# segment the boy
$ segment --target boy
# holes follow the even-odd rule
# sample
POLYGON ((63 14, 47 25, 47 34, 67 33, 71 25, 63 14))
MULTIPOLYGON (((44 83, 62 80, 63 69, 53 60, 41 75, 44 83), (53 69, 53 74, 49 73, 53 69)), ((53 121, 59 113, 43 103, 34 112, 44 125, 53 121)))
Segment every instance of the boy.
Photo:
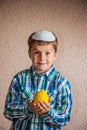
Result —
POLYGON ((12 123, 11 130, 61 130, 61 127, 67 124, 67 123, 70 119, 70 115, 72 106, 72 95, 71 88, 70 84, 64 76, 58 72, 57 71, 53 64, 57 57, 57 48, 58 44, 57 37, 53 33, 49 31, 42 30, 31 34, 31 35, 28 40, 29 50, 29 56, 32 62, 32 66, 30 68, 20 72, 15 76, 14 77, 9 88, 9 90, 6 99, 4 113, 5 117, 12 121, 12 123), (41 102, 37 104, 33 103, 33 99, 36 92, 41 91, 39 90, 44 89, 47 93, 49 95, 50 99, 49 103, 41 102))

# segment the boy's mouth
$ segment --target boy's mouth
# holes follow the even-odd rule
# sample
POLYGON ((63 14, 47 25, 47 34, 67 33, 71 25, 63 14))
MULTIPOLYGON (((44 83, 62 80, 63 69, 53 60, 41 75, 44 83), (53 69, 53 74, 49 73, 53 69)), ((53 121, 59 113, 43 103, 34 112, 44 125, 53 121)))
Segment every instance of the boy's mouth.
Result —
POLYGON ((46 65, 48 63, 38 62, 39 65, 46 65))

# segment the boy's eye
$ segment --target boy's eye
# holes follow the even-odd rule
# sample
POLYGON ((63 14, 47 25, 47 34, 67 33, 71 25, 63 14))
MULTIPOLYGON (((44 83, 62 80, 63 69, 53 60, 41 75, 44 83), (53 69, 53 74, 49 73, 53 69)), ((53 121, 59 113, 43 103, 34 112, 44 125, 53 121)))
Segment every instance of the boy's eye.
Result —
POLYGON ((46 55, 52 54, 50 52, 46 52, 46 55))
POLYGON ((35 54, 39 54, 39 52, 37 51, 35 52, 33 53, 35 54))

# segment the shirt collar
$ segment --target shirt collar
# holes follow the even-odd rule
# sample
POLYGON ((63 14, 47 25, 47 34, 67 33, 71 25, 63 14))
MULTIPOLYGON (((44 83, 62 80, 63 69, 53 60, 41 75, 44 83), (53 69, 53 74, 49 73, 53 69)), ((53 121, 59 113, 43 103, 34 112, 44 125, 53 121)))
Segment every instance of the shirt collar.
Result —
MULTIPOLYGON (((52 65, 50 69, 46 72, 41 74, 41 76, 47 75, 45 76, 49 79, 47 80, 52 80, 54 76, 56 73, 56 69, 54 65, 52 65)), ((33 65, 31 66, 32 76, 36 77, 34 76, 39 76, 38 72, 34 69, 33 65)))

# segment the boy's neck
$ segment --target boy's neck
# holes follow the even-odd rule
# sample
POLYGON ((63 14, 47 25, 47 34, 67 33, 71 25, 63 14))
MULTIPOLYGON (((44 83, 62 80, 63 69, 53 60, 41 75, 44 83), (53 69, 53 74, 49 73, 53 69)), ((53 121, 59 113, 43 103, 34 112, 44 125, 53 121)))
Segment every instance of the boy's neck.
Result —
POLYGON ((33 65, 32 64, 33 69, 38 75, 42 75, 42 74, 47 72, 48 71, 49 71, 52 66, 47 70, 45 71, 39 71, 35 69, 33 65))

